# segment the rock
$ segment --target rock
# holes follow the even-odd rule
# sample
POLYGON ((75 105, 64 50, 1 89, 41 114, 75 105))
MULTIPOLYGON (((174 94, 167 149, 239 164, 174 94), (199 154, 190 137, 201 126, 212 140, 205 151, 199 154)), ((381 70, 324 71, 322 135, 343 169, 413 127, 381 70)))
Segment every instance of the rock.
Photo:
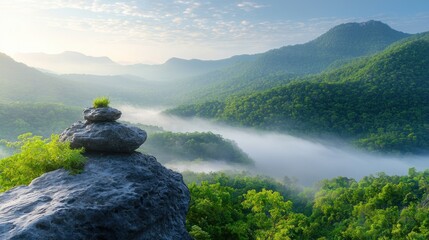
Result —
POLYGON ((73 148, 79 148, 84 147, 86 151, 106 152, 115 153, 128 153, 132 152, 141 146, 145 142, 147 135, 145 131, 138 128, 115 122, 83 122, 79 121, 61 133, 60 137, 60 141, 70 141, 70 146, 73 148))
POLYGON ((88 155, 88 161, 82 174, 71 175, 66 171, 61 169, 47 173, 36 179, 28 186, 23 186, 12 189, 0 195, 0 239, 30 239, 34 240, 55 239, 103 239, 107 240, 114 239, 152 239, 191 239, 185 228, 185 221, 190 199, 189 191, 183 181, 181 175, 165 168, 153 157, 138 153, 133 154, 99 155, 94 154, 88 155))
POLYGON ((114 121, 118 120, 121 116, 122 112, 114 108, 108 107, 103 107, 101 108, 89 108, 85 109, 83 113, 84 115, 84 119, 89 121, 92 122, 105 122, 114 121))

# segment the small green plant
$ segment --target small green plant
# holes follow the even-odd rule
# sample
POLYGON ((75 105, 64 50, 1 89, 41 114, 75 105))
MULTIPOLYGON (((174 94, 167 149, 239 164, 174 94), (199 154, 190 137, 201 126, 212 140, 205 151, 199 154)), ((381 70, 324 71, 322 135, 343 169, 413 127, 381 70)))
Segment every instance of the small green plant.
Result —
POLYGON ((110 102, 109 98, 107 97, 98 97, 93 100, 93 107, 96 108, 108 107, 108 106, 110 102))
POLYGON ((86 159, 82 154, 84 150, 82 149, 70 149, 70 142, 59 142, 59 135, 53 135, 49 138, 44 139, 40 136, 34 136, 30 133, 25 133, 27 134, 20 135, 17 142, 9 142, 1 139, 1 143, 6 145, 7 147, 16 149, 16 153, 13 155, 0 160, 0 192, 4 192, 16 186, 23 185, 27 185, 34 179, 47 172, 62 168, 67 170, 74 174, 80 173, 83 169, 86 159))

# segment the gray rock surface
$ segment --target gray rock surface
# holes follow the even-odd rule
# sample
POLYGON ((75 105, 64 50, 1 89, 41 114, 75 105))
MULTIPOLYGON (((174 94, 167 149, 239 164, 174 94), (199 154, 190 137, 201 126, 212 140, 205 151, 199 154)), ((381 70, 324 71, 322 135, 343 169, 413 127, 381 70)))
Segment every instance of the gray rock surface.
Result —
POLYGON ((145 141, 147 137, 147 134, 144 130, 116 122, 87 122, 78 121, 61 133, 60 138, 61 141, 70 141, 70 146, 73 148, 79 148, 84 147, 86 151, 106 152, 115 153, 128 153, 132 152, 141 146, 145 141))
POLYGON ((122 112, 117 109, 109 107, 104 107, 102 108, 89 108, 85 109, 83 113, 84 115, 84 119, 89 121, 92 122, 105 122, 114 121, 118 120, 121 116, 122 112))
POLYGON ((92 153, 89 158, 83 173, 76 175, 71 175, 63 169, 47 173, 36 179, 28 186, 17 187, 0 195, 0 239, 29 239, 34 240, 59 239, 89 240, 94 239, 118 239, 131 240, 136 239, 147 240, 170 239, 174 240, 191 239, 185 228, 185 219, 190 199, 189 191, 183 182, 181 175, 165 168, 157 162, 155 158, 140 153, 105 155, 92 153))

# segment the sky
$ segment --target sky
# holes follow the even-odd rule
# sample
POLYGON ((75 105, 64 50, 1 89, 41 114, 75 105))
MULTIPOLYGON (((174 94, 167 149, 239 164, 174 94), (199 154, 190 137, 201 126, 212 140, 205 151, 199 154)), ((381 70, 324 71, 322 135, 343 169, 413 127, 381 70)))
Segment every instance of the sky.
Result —
POLYGON ((162 63, 172 57, 207 59, 217 59, 226 58, 234 55, 258 53, 283 46, 302 43, 312 40, 338 24, 349 22, 361 22, 371 20, 379 20, 388 24, 394 29, 410 33, 429 31, 429 0, 264 0, 213 0, 209 1, 193 0, 15 0, 0 0, 0 51, 7 54, 36 52, 51 53, 60 53, 66 51, 76 51, 92 56, 107 56, 120 63, 162 63))

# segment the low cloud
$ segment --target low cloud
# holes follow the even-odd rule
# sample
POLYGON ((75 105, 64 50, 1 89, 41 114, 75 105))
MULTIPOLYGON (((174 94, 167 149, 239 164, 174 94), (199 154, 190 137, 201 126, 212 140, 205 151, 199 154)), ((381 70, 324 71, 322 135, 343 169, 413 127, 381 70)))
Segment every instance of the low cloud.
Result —
POLYGON ((10 155, 10 153, 6 151, 6 149, 2 146, 0 146, 0 159, 2 159, 10 155))
POLYGON ((237 166, 235 165, 231 165, 226 162, 222 161, 197 161, 199 162, 193 161, 175 161, 171 162, 165 163, 165 166, 175 171, 182 172, 188 171, 197 172, 202 172, 207 173, 221 171, 233 171, 237 170, 237 166))
MULTIPOLYGON (((123 119, 127 121, 160 126, 167 130, 177 132, 191 132, 196 131, 205 132, 210 131, 221 135, 225 138, 234 140, 242 150, 248 154, 255 162, 254 172, 280 178, 285 176, 297 178, 301 184, 310 185, 323 179, 344 176, 359 179, 364 176, 381 172, 402 175, 407 174, 408 168, 415 167, 419 170, 429 169, 429 156, 395 156, 372 154, 360 151, 346 145, 327 140, 311 140, 280 133, 259 131, 243 128, 235 128, 199 119, 183 119, 161 114, 161 109, 145 109, 126 106, 119 107, 123 112, 123 119)), ((218 163, 210 164, 206 163, 200 167, 206 172, 213 166, 212 172, 218 170, 218 163)), ((186 170, 186 167, 176 163, 175 168, 186 170)), ((190 168, 199 169, 198 164, 194 163, 190 168)), ((248 169, 235 167, 232 168, 239 171, 248 169)))

